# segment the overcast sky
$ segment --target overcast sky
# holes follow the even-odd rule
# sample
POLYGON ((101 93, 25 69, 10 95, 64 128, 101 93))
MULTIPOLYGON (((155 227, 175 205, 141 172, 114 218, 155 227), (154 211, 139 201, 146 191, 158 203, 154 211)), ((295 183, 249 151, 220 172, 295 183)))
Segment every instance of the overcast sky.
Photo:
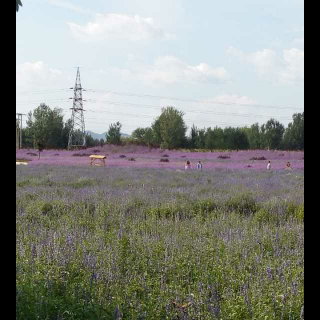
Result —
POLYGON ((184 117, 189 129, 193 123, 199 128, 219 126, 249 126, 255 122, 264 123, 273 116, 287 127, 293 113, 302 112, 304 107, 304 2, 300 0, 227 0, 223 1, 205 0, 96 0, 92 1, 78 0, 22 0, 23 6, 16 15, 16 70, 17 112, 26 113, 36 108, 42 101, 52 107, 63 108, 66 121, 71 114, 73 92, 70 88, 74 86, 78 65, 80 70, 83 93, 86 129, 99 133, 107 131, 110 124, 119 121, 123 124, 122 132, 130 134, 136 127, 148 127, 161 112, 161 107, 173 106, 186 113, 184 117))

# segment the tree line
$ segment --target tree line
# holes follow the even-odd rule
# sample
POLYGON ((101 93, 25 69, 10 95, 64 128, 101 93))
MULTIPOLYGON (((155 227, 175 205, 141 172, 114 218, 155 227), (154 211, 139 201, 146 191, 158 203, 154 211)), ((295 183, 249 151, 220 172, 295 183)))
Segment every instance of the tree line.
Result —
MULTIPOLYGON (((248 127, 231 127, 221 128, 217 126, 205 128, 199 128, 194 125, 191 128, 189 135, 187 135, 187 127, 183 118, 184 113, 171 106, 162 109, 160 116, 156 118, 150 127, 142 128, 140 127, 133 131, 131 137, 125 138, 121 136, 121 130, 122 126, 119 121, 110 125, 106 135, 106 140, 102 139, 95 139, 89 134, 86 135, 86 147, 102 146, 104 143, 117 145, 126 144, 132 144, 169 149, 190 148, 188 149, 227 150, 268 149, 299 150, 304 150, 304 112, 293 114, 292 119, 287 128, 277 120, 272 118, 262 125, 256 123, 248 127)), ((68 146, 68 140, 71 127, 71 118, 64 122, 62 109, 56 108, 52 109, 47 105, 42 103, 34 110, 29 112, 27 120, 26 128, 22 129, 22 144, 23 148, 33 148, 58 149, 66 149, 68 146)))

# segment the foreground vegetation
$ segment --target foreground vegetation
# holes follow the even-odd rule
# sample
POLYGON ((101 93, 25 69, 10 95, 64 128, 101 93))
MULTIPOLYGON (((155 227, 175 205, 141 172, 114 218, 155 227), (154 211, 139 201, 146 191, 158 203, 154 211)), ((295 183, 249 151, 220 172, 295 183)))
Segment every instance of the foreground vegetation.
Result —
POLYGON ((83 168, 41 166, 37 167, 17 167, 17 204, 16 208, 17 235, 16 258, 16 319, 303 319, 304 291, 304 238, 303 171, 290 174, 283 172, 259 172, 223 170, 196 172, 179 172, 172 170, 109 168, 83 168))

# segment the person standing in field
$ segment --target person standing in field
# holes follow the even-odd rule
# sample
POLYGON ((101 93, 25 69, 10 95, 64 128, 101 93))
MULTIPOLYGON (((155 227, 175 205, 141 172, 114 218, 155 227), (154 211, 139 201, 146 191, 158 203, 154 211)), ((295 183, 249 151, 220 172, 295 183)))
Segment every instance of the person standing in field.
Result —
POLYGON ((267 170, 270 170, 271 168, 271 161, 269 159, 267 166, 267 170))
POLYGON ((190 161, 187 161, 185 165, 185 169, 188 170, 186 169, 191 169, 191 166, 190 161))
POLYGON ((202 164, 201 161, 198 161, 197 168, 199 170, 203 169, 202 168, 202 164))
POLYGON ((286 169, 287 170, 291 170, 292 169, 291 166, 290 162, 287 162, 285 170, 286 169))

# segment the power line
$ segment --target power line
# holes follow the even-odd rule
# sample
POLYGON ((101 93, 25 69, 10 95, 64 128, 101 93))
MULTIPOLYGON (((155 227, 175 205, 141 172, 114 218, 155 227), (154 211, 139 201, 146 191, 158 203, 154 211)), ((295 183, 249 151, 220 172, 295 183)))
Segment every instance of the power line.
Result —
MULTIPOLYGON (((216 112, 209 110, 197 110, 183 109, 183 111, 193 113, 207 114, 218 115, 234 116, 245 117, 268 117, 270 118, 275 117, 282 120, 293 120, 290 118, 280 117, 273 115, 269 115, 249 114, 227 113, 223 112, 216 112)), ((135 107, 148 108, 152 108, 157 109, 162 108, 164 107, 160 106, 137 104, 126 103, 107 101, 101 101, 90 99, 86 100, 94 103, 106 103, 112 105, 119 105, 135 107)))
MULTIPOLYGON (((95 93, 108 93, 121 96, 126 96, 143 98, 162 99, 172 100, 184 102, 191 102, 205 104, 223 105, 236 106, 254 107, 265 108, 280 109, 297 110, 301 110, 301 108, 289 107, 285 107, 270 105, 266 105, 258 104, 229 102, 215 101, 210 100, 190 99, 173 97, 159 96, 141 94, 133 93, 128 93, 96 89, 84 89, 82 90, 95 93)), ((74 88, 61 88, 63 89, 49 90, 45 90, 18 92, 15 94, 27 94, 31 93, 35 94, 44 93, 54 93, 63 91, 67 92, 69 90, 74 88)))
POLYGON ((117 92, 113 91, 101 90, 87 89, 85 90, 89 92, 104 93, 108 93, 116 95, 124 96, 141 97, 145 98, 162 99, 172 100, 186 102, 192 102, 201 103, 212 104, 233 105, 251 107, 269 108, 280 109, 284 109, 301 110, 301 108, 287 107, 274 106, 270 105, 252 104, 237 103, 229 102, 223 102, 206 100, 188 99, 173 97, 157 96, 140 94, 130 93, 117 92))
MULTIPOLYGON (((183 109, 182 111, 193 113, 196 113, 212 115, 236 116, 239 117, 249 117, 272 118, 276 118, 280 120, 292 120, 291 118, 281 117, 274 115, 249 114, 230 113, 222 112, 217 112, 210 110, 197 110, 183 109)), ((102 101, 91 99, 87 99, 86 101, 93 103, 98 103, 114 105, 126 106, 142 108, 149 108, 156 109, 163 108, 163 106, 147 105, 122 102, 112 101, 102 101)), ((68 102, 69 98, 63 98, 61 99, 55 99, 45 100, 48 101, 55 101, 68 102)), ((39 101, 34 101, 30 102, 21 102, 17 104, 19 105, 25 105, 31 103, 42 103, 39 101)))

